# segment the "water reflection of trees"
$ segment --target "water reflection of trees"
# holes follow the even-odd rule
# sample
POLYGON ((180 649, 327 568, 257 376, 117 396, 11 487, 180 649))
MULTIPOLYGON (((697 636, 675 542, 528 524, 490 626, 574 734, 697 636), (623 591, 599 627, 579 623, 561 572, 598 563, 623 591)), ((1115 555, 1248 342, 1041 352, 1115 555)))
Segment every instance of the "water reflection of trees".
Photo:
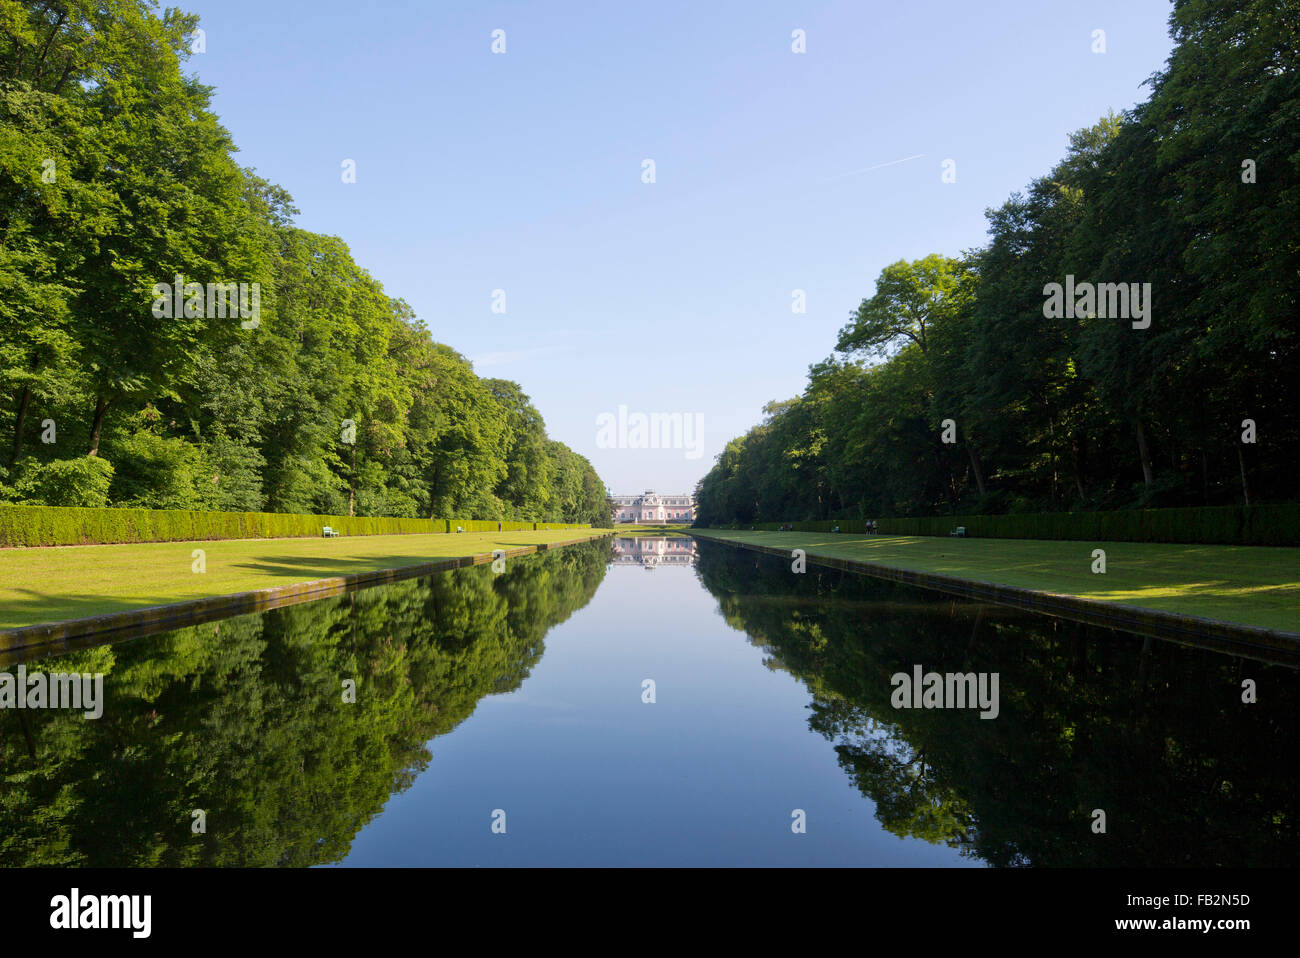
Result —
POLYGON ((890 832, 954 846, 995 865, 1133 866, 1293 865, 1300 857, 1300 789, 1294 763, 1294 734, 1300 714, 1300 683, 1293 669, 988 606, 977 606, 887 582, 812 566, 802 576, 790 573, 790 562, 701 541, 696 569, 729 623, 771 654, 769 665, 797 676, 812 692, 810 726, 832 742, 840 764, 857 788, 876 803, 876 816, 890 832), (890 676, 920 663, 930 672, 1000 672, 1000 716, 982 721, 977 710, 893 709, 890 676), (1255 706, 1241 703, 1241 679, 1254 678, 1263 692, 1255 706), (1106 811, 1107 834, 1093 834, 1091 812, 1106 811))
POLYGON ((516 689, 542 655, 544 634, 588 602, 605 574, 609 544, 596 542, 514 560, 501 576, 483 566, 218 622, 27 664, 28 671, 104 672, 105 711, 98 721, 59 711, 0 710, 0 865, 308 865, 341 859, 358 830, 380 810, 393 792, 407 788, 431 760, 425 743, 462 723, 484 695, 516 689), (191 833, 192 810, 206 810, 206 834, 191 833), (357 682, 356 704, 343 702, 342 681, 357 682))

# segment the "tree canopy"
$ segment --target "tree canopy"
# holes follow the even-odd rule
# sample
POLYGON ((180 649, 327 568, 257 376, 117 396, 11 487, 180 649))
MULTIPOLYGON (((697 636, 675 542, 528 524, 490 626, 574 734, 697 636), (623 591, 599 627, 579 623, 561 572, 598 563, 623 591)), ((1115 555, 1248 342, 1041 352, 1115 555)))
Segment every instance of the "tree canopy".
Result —
POLYGON ((1295 499, 1294 463, 1300 455, 1300 424, 1291 413, 1300 397, 1300 323, 1300 84, 1298 23, 1269 0, 1176 0, 1169 21, 1175 48, 1144 103, 1073 134, 1063 161, 988 214, 989 242, 957 256, 932 255, 887 266, 839 334, 835 354, 812 367, 802 395, 765 408, 765 421, 728 444, 696 491, 701 524, 1245 503, 1295 499), (1047 307, 1050 284, 1088 291, 1059 311, 1047 307), (1145 289, 1145 319, 1133 314, 1145 289))
POLYGON ((0 502, 578 522, 609 525, 605 487, 588 460, 546 436, 544 421, 517 383, 478 377, 466 357, 436 341, 410 308, 355 262, 344 240, 299 229, 289 193, 236 163, 234 142, 210 108, 211 90, 183 71, 198 18, 142 0, 0 0, 0 436, 0 502))

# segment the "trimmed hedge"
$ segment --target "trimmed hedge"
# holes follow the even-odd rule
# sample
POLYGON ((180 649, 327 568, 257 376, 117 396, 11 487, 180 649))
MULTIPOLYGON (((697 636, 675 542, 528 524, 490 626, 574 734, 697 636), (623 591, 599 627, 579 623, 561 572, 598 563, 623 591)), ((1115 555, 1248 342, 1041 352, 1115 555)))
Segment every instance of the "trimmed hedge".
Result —
MULTIPOLYGON (((947 536, 955 527, 964 526, 969 537, 1145 542, 1291 546, 1300 545, 1300 504, 1202 507, 1096 512, 1019 514, 983 516, 946 516, 907 518, 880 518, 877 522, 880 533, 891 535, 947 536)), ((837 525, 842 533, 865 533, 866 520, 830 520, 791 523, 797 531, 829 532, 837 525)), ((775 532, 783 523, 757 523, 756 529, 775 532)))
MULTIPOLYGON (((344 536, 367 535, 450 533, 458 525, 469 531, 497 531, 496 520, 456 520, 232 512, 0 505, 0 547, 268 538, 319 537, 327 524, 344 536)), ((502 521, 502 530, 589 528, 586 524, 543 523, 502 521)))
MULTIPOLYGON (((866 533, 866 520, 827 520, 825 521, 812 521, 788 523, 762 523, 752 524, 756 529, 764 531, 779 531, 781 525, 790 525, 797 531, 829 532, 837 526, 842 533, 866 533)), ((748 529, 750 526, 738 525, 731 528, 748 529)))
MULTIPOLYGON (((454 532, 458 526, 467 532, 474 532, 497 531, 498 524, 497 520, 446 520, 447 526, 447 531, 454 532)), ((515 521, 504 521, 500 521, 501 531, 511 531, 532 530, 538 527, 538 523, 515 521)), ((561 527, 557 523, 556 528, 561 527)))
POLYGON ((589 523, 535 522, 502 520, 499 524, 497 520, 446 520, 448 532, 454 532, 458 526, 466 532, 498 532, 498 523, 501 531, 555 530, 591 528, 589 523))

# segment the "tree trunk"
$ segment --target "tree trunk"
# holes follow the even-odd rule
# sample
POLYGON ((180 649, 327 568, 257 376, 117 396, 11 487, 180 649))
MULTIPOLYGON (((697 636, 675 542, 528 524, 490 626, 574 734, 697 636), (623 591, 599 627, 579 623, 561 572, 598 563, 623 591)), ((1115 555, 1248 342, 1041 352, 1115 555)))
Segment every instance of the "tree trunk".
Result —
POLYGON ((1244 503, 1248 508, 1250 505, 1250 499, 1243 453, 1240 442, 1237 446, 1237 455, 1239 463, 1242 486, 1243 490, 1244 503))
POLYGON ((1136 438, 1141 462, 1145 487, 1150 490, 1154 483, 1154 474, 1148 445, 1143 424, 1138 418, 1134 420, 1136 438))
POLYGON ((30 721, 27 717, 25 710, 19 712, 19 723, 27 746, 28 754, 33 763, 39 766, 37 746, 31 729, 31 725, 30 721))
POLYGON ((11 465, 17 462, 21 454, 23 428, 30 401, 30 386, 25 384, 19 399, 15 426, 11 460, 11 465))
POLYGON ((36 63, 35 80, 38 88, 45 69, 45 62, 50 48, 67 20, 68 15, 65 10, 60 16, 52 28, 45 44, 36 63))
POLYGON ((349 493, 349 517, 355 516, 354 508, 356 468, 355 462, 356 458, 356 448, 354 443, 352 448, 351 463, 351 471, 349 493))
POLYGON ((437 518, 435 513, 437 506, 437 492, 440 482, 440 465, 435 465, 434 474, 429 485, 430 505, 430 520, 437 518))
POLYGON ((1086 499, 1086 492, 1083 477, 1086 470, 1086 438, 1080 429, 1075 434, 1071 444, 1072 448, 1073 469, 1077 492, 1081 503, 1086 499))
POLYGON ((1057 509, 1058 495, 1058 459, 1055 438, 1054 422, 1050 417, 1048 421, 1049 439, 1049 448, 1051 479, 1051 498, 1053 510, 1057 509))
POLYGON ((978 457, 974 449, 972 444, 968 442, 966 446, 977 488, 981 498, 986 494, 986 489, 980 466, 978 457))
POLYGON ((93 457, 98 455, 99 446, 104 418, 110 402, 101 395, 97 395, 96 402, 96 408, 92 425, 89 450, 87 456, 93 457))

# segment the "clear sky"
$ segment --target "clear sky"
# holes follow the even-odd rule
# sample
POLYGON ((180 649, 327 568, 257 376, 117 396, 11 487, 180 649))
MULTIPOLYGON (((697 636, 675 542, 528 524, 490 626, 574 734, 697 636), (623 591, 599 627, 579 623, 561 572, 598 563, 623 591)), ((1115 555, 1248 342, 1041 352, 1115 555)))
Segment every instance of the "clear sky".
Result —
POLYGON ((429 0, 173 0, 201 17, 207 46, 188 66, 216 90, 213 106, 241 149, 238 160, 293 193, 305 229, 340 236, 391 295, 406 299, 439 339, 471 358, 479 375, 516 379, 542 412, 550 434, 589 458, 614 492, 690 492, 726 442, 760 420, 763 403, 799 394, 809 365, 831 354, 837 333, 887 264, 936 252, 952 255, 985 242, 984 212, 1047 171, 1065 154, 1068 133, 1147 98, 1143 81, 1161 67, 1171 48, 1163 0, 814 2, 792 0, 464 3, 429 0), (634 413, 684 413, 703 427, 696 449, 600 448, 597 419, 634 413), (940 180, 945 159, 955 160, 956 183, 940 180), (806 313, 791 311, 795 289, 806 291, 806 313), (492 53, 494 30, 505 31, 505 54, 492 53), (796 28, 805 31, 806 53, 791 51, 796 28), (356 163, 356 183, 341 182, 346 159, 356 163), (493 290, 505 291, 505 313, 493 313, 493 290), (654 160, 655 183, 642 182, 645 159, 654 160), (1097 29, 1105 30, 1105 53, 1092 53, 1097 29))

